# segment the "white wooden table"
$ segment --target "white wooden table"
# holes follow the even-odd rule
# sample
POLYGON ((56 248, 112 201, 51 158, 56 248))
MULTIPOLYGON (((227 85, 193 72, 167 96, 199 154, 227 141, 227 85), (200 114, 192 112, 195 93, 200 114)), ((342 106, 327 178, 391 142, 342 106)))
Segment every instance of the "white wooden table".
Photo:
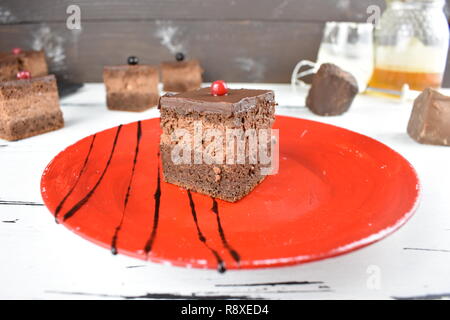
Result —
POLYGON ((348 113, 337 117, 317 117, 303 107, 305 94, 293 95, 288 85, 258 85, 234 84, 233 87, 257 87, 274 89, 279 105, 277 113, 321 121, 350 129, 377 139, 399 152, 414 165, 420 177, 423 189, 420 207, 413 218, 396 233, 373 245, 339 257, 292 267, 256 270, 234 271, 219 274, 215 271, 188 269, 144 262, 123 256, 114 256, 108 251, 80 238, 62 226, 55 224, 52 216, 42 204, 39 185, 42 171, 51 159, 67 146, 92 133, 120 124, 158 116, 158 110, 153 109, 143 113, 112 112, 106 109, 103 84, 88 84, 78 93, 61 100, 66 124, 65 129, 17 142, 0 141, 0 298, 7 299, 95 299, 183 297, 223 296, 280 299, 331 299, 431 297, 450 297, 450 148, 421 145, 413 141, 405 132, 412 104, 359 95, 348 113), (295 282, 290 284, 266 285, 249 285, 270 282, 295 282))

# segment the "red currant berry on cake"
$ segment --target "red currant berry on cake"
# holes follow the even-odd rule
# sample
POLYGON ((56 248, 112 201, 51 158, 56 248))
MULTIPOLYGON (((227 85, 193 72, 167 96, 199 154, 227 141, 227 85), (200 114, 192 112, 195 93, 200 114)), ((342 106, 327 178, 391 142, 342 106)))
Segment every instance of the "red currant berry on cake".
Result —
POLYGON ((216 80, 218 81, 214 81, 211 86, 211 94, 215 96, 220 96, 225 95, 228 93, 228 89, 226 83, 222 80, 216 80))
POLYGON ((30 79, 31 77, 31 73, 27 71, 21 71, 17 73, 17 79, 21 80, 30 79))
POLYGON ((12 52, 14 55, 18 55, 22 52, 21 48, 14 48, 13 47, 12 52))

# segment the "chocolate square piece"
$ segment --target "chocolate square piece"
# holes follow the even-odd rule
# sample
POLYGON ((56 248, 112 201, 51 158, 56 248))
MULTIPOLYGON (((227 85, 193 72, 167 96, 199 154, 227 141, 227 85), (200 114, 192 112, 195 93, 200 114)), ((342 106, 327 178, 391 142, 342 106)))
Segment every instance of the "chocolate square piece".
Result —
POLYGON ((33 136, 58 129, 64 126, 63 116, 60 108, 56 82, 54 75, 47 76, 25 80, 19 80, 0 82, 0 138, 11 141, 18 140, 33 136))
POLYGON ((16 80, 17 73, 20 71, 28 71, 33 78, 44 76, 48 74, 48 68, 46 60, 44 51, 23 51, 19 54, 7 53, 0 53, 0 81, 12 80, 16 80))
POLYGON ((123 65, 119 66, 104 66, 103 77, 107 93, 107 107, 112 110, 131 111, 140 112, 155 106, 158 104, 159 96, 158 86, 159 80, 159 74, 157 69, 149 65, 123 65))
POLYGON ((443 95, 436 91, 430 88, 426 88, 415 100, 412 112, 407 129, 408 134, 415 140, 421 143, 428 144, 450 146, 450 97, 443 95))
MULTIPOLYGON (((253 190, 266 177, 262 173, 263 163, 257 163, 249 161, 249 154, 245 154, 245 161, 240 162, 235 158, 224 155, 223 162, 215 161, 208 161, 206 157, 201 158, 202 152, 211 146, 212 141, 218 141, 216 146, 226 148, 225 144, 231 142, 227 138, 227 134, 231 132, 241 132, 244 138, 253 129, 271 129, 274 118, 275 101, 273 91, 267 90, 229 90, 227 95, 221 96, 211 96, 209 87, 189 92, 162 96, 160 100, 161 122, 162 133, 160 143, 164 180, 182 187, 217 198, 232 202, 239 200, 253 190), (181 140, 192 147, 192 153, 182 163, 174 161, 173 157, 183 145, 181 140), (211 139, 206 138, 208 129, 218 135, 211 139), (187 133, 181 137, 176 138, 178 132, 187 133), (237 131, 226 131, 235 129, 237 131)), ((216 149, 210 149, 214 155, 220 154, 216 149)), ((229 148, 234 152, 238 149, 229 148)), ((248 151, 248 146, 243 148, 248 151)))
POLYGON ((334 64, 323 63, 313 78, 311 87, 306 100, 306 106, 314 113, 318 115, 328 116, 339 115, 347 111, 351 105, 358 91, 358 86, 356 80, 353 75, 343 70, 334 64))
POLYGON ((163 87, 163 91, 174 92, 184 92, 200 88, 202 81, 202 76, 203 70, 199 64, 198 60, 189 60, 185 61, 164 62, 161 64, 161 68, 163 87))

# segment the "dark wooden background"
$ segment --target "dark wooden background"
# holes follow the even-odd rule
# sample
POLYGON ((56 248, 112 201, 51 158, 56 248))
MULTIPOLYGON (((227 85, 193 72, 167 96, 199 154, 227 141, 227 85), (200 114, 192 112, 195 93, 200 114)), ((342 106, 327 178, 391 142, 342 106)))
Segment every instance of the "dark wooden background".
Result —
MULTIPOLYGON (((76 81, 102 81, 102 65, 125 63, 128 55, 137 55, 143 63, 157 64, 164 60, 172 60, 175 51, 184 51, 188 56, 200 59, 205 71, 205 80, 221 79, 242 82, 289 82, 292 69, 300 59, 315 59, 321 38, 324 21, 367 21, 366 9, 372 3, 384 8, 384 0, 147 0, 126 1, 122 0, 79 0, 75 1, 59 0, 0 0, 0 51, 8 51, 15 47, 39 49, 45 47, 53 71, 76 81), (81 7, 81 30, 69 30, 66 26, 67 6, 75 3, 81 7)), ((450 72, 446 71, 445 85, 450 87, 450 72)))

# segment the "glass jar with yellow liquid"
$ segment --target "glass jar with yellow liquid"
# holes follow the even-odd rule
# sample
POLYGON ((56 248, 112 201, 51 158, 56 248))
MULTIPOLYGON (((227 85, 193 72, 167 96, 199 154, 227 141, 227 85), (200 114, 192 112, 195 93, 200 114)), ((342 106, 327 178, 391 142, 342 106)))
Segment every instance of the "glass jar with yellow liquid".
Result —
POLYGON ((437 88, 441 86, 446 63, 449 41, 449 26, 443 8, 445 4, 445 0, 386 0, 387 8, 383 14, 375 30, 375 67, 369 84, 370 88, 379 89, 388 93, 401 92, 407 84, 410 89, 421 91, 428 87, 437 88))

